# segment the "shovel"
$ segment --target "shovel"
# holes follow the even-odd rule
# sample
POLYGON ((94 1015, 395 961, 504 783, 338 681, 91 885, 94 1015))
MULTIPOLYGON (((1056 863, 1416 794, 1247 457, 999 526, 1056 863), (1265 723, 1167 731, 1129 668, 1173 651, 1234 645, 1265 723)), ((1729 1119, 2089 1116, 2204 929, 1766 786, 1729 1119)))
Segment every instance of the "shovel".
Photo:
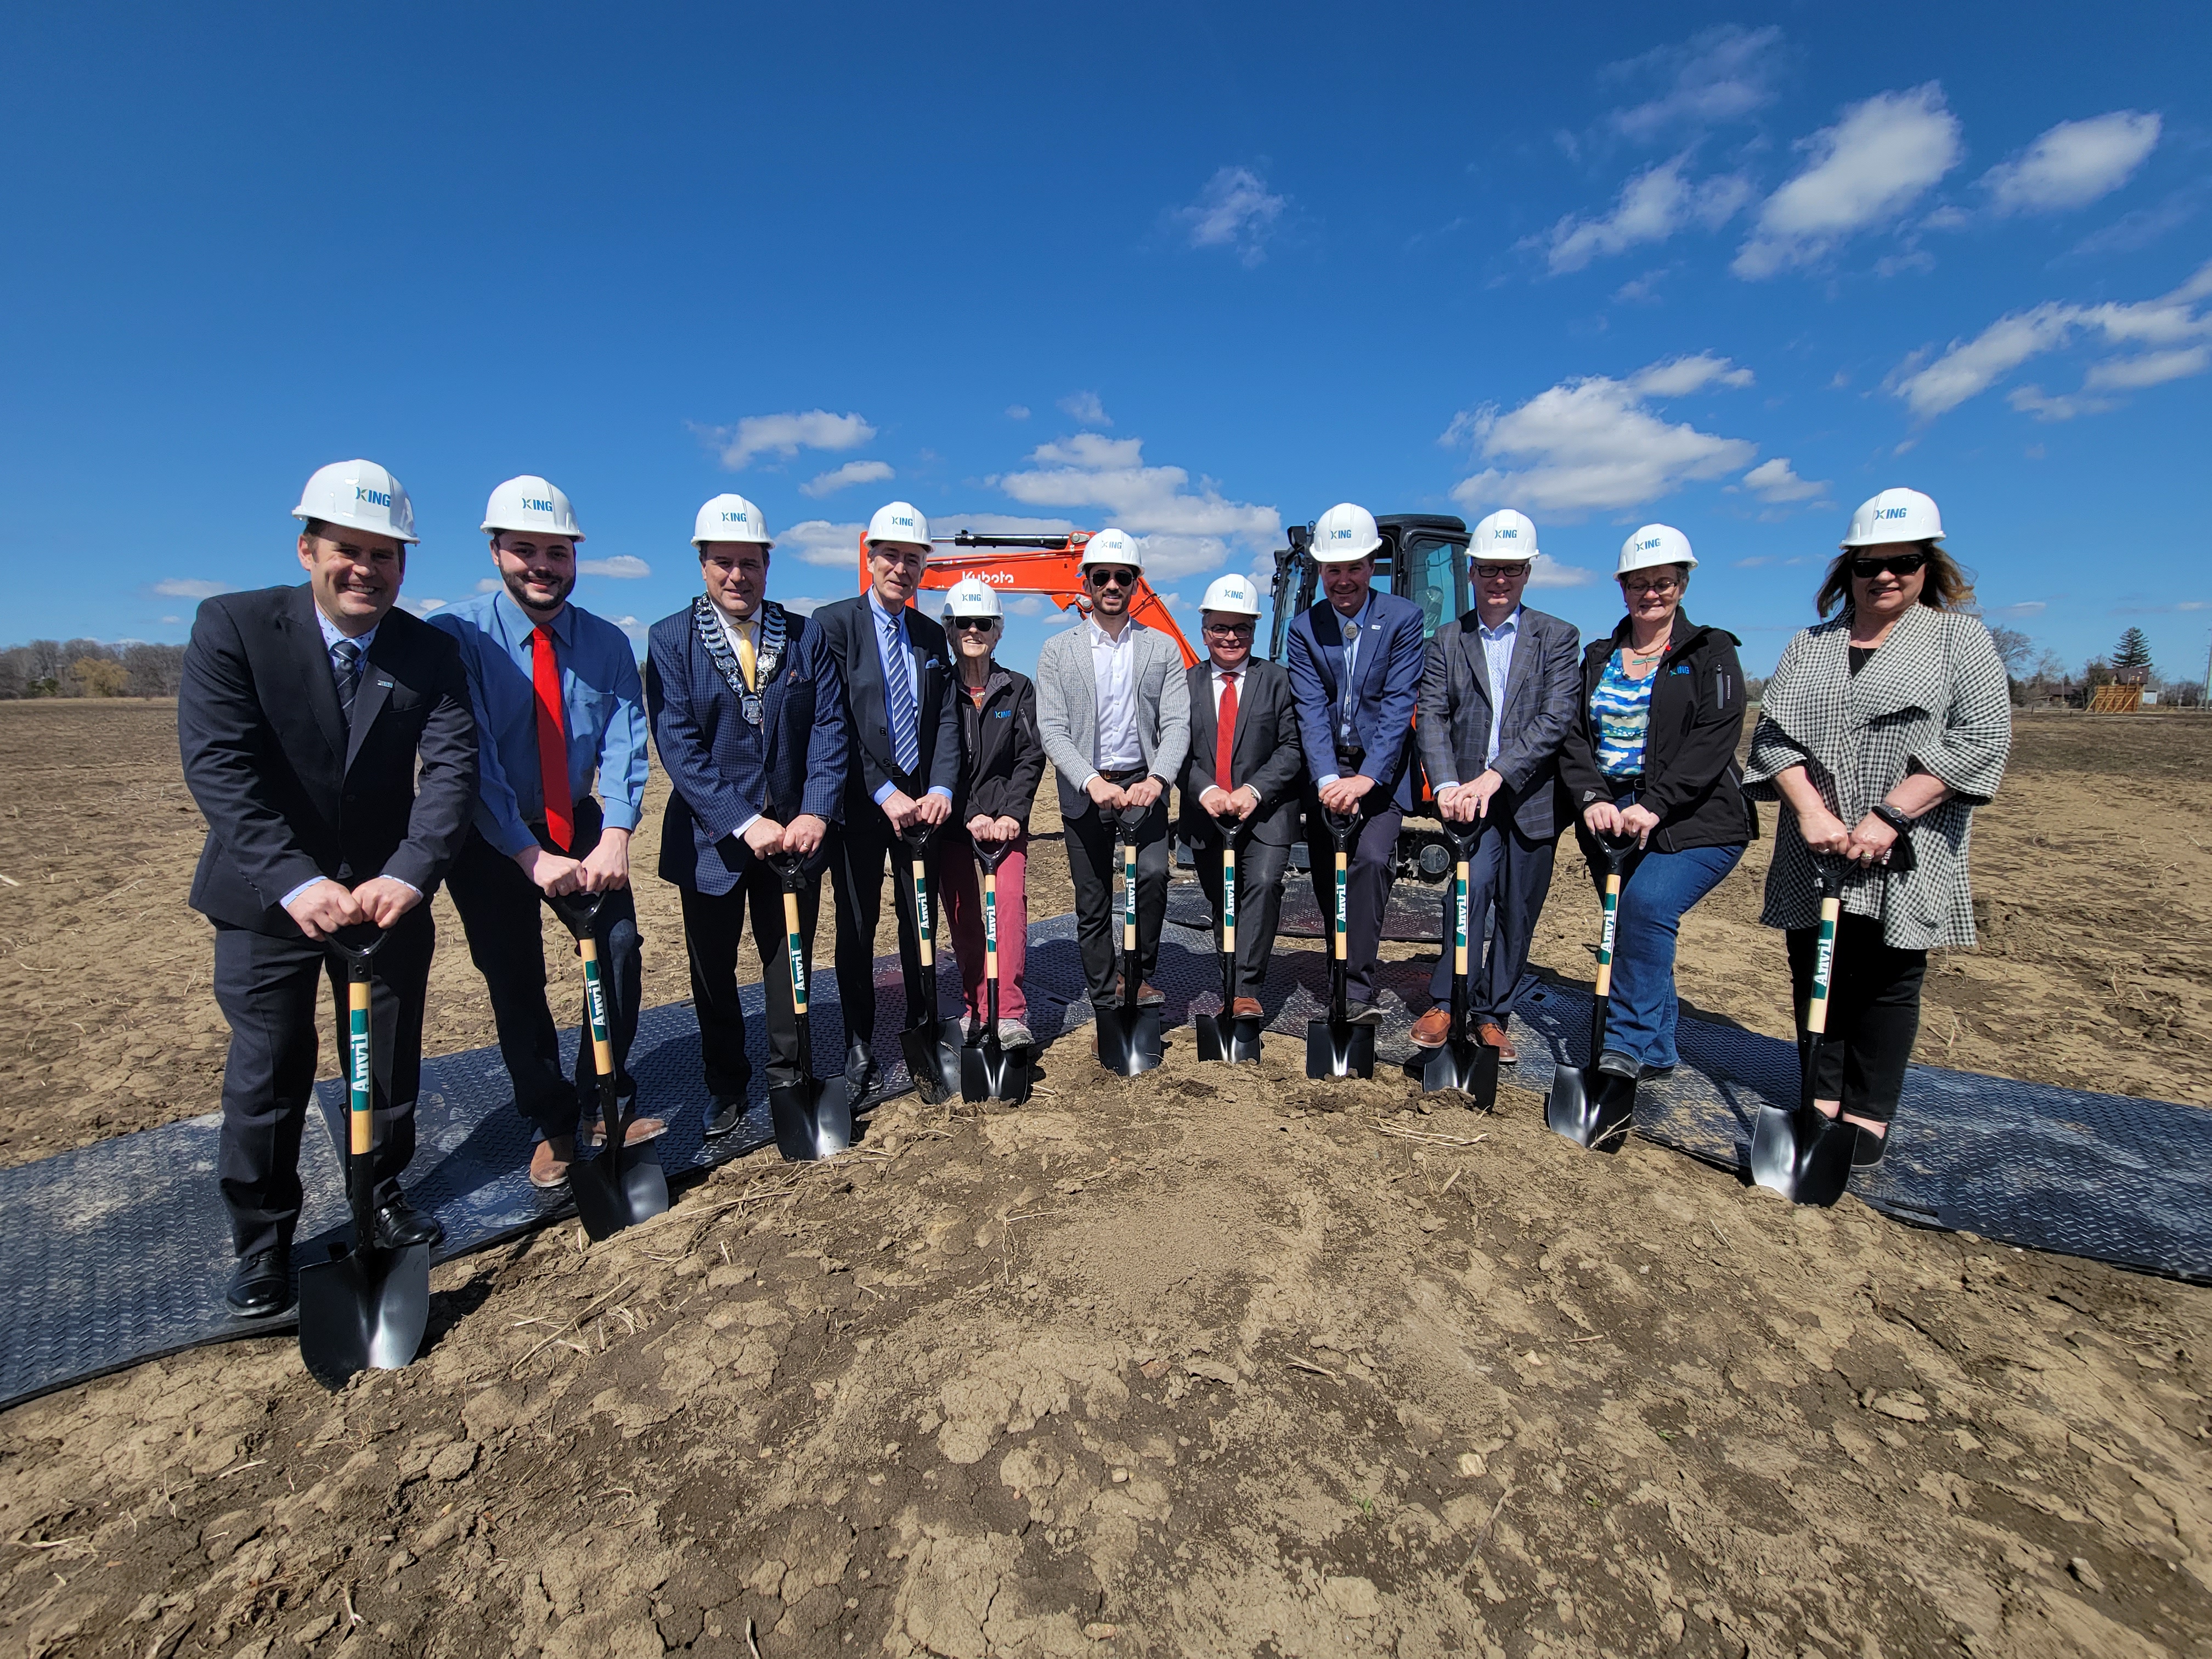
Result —
POLYGON ((1130 1078, 1159 1066, 1164 1060, 1164 1038, 1160 1008, 1139 1005, 1141 980, 1137 915, 1138 835, 1146 811, 1139 808, 1133 817, 1126 811, 1118 821, 1118 835, 1123 851, 1124 894, 1124 931, 1122 965, 1123 998, 1118 1006, 1097 1012, 1099 1060, 1108 1071, 1130 1078))
POLYGON ((982 898, 986 937, 987 1018, 981 1042, 961 1052, 961 1094, 969 1103, 994 1100, 1018 1105, 1029 1097, 1033 1076, 1035 1052, 1032 1045, 1021 1045, 1008 1052, 999 1039, 1000 986, 995 872, 1012 847, 1012 842, 975 842, 975 851, 982 872, 982 898))
POLYGON ((1249 824, 1236 817, 1219 819, 1223 827, 1221 939, 1222 1007, 1218 1014, 1196 1016, 1199 1056, 1201 1060, 1232 1063, 1255 1062, 1261 1058, 1262 1017, 1236 1017, 1231 1011, 1235 998, 1236 967, 1237 848, 1249 833, 1249 824))
POLYGON ((1602 922, 1598 953, 1588 1063, 1580 1069, 1562 1065, 1555 1072, 1546 1106, 1546 1121, 1550 1129, 1584 1148, 1617 1153, 1632 1121, 1638 1079, 1601 1070, 1597 1062, 1604 1049, 1622 867, 1635 844, 1630 839, 1616 842, 1601 836, 1598 843, 1609 867, 1602 897, 1602 922))
POLYGON ((782 882, 788 965, 798 1030, 799 1081, 771 1085, 769 1091, 772 1122, 778 1149, 787 1161, 811 1161, 846 1151, 851 1145, 852 1115, 848 1082, 842 1076, 824 1082, 814 1079, 807 990, 797 896, 805 879, 805 855, 782 853, 769 860, 782 882))
POLYGON ((1456 848, 1455 959, 1449 1037, 1443 1046, 1428 1053, 1422 1064, 1423 1092, 1458 1090, 1474 1096, 1476 1109, 1488 1111, 1494 1107, 1498 1078, 1499 1050, 1469 1038, 1468 1029, 1470 922, 1469 906, 1470 865, 1486 822, 1480 817, 1462 830, 1447 822, 1446 831, 1456 848))
MULTIPOLYGON (((962 1090, 961 1048, 946 1035, 938 1006, 933 936, 924 854, 933 829, 925 823, 903 833, 900 838, 909 855, 913 899, 911 918, 923 971, 921 985, 908 981, 903 988, 910 1022, 899 1036, 911 1079, 925 1103, 937 1105, 958 1097, 962 1090)), ((901 906, 901 927, 908 925, 909 916, 901 906)))
POLYGON ((1798 1204, 1833 1205, 1848 1182, 1856 1135, 1856 1127, 1823 1115, 1814 1104, 1818 1056, 1824 1037, 1832 975, 1834 947, 1840 903, 1839 884, 1829 860, 1816 854, 1813 860, 1821 900, 1811 984, 1801 1047, 1801 1099, 1794 1111, 1762 1104, 1754 1124, 1750 1158, 1753 1182, 1798 1204))
POLYGON ((346 1069, 349 1091, 349 1132, 343 1172, 353 1222, 351 1243, 335 1242, 328 1260, 304 1268, 300 1277, 299 1336, 302 1358, 310 1373, 333 1392, 364 1369, 398 1370, 411 1363, 420 1348, 428 1315, 428 1245, 389 1249, 374 1243, 374 1177, 373 1156, 372 957, 390 935, 366 923, 339 929, 331 942, 348 963, 349 1018, 346 1069))
POLYGON ((592 1045, 603 1139, 596 1157, 571 1163, 567 1184, 586 1231, 595 1242, 669 1210, 669 1189, 655 1143, 624 1144, 635 1109, 623 1111, 619 1104, 605 985, 593 925, 605 895, 572 894, 549 897, 548 903, 576 939, 583 966, 588 1041, 592 1045))
POLYGON ((1346 992, 1348 934, 1348 849, 1358 822, 1357 814, 1345 815, 1325 811, 1325 820, 1334 846, 1335 912, 1330 975, 1330 1003, 1328 1018, 1308 1021, 1305 1073, 1310 1079, 1373 1077, 1376 1035, 1373 1025, 1352 1024, 1347 1017, 1346 992))

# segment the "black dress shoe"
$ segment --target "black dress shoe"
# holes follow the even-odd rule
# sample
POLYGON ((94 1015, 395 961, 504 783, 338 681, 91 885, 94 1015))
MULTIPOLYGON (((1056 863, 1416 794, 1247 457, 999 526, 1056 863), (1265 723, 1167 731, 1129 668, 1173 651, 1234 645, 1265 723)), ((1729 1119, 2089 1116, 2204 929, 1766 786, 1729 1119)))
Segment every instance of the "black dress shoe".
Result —
POLYGON ((742 1097, 715 1095, 711 1097, 703 1127, 705 1137, 712 1139, 726 1135, 737 1128, 742 1121, 744 1111, 744 1103, 742 1097))
POLYGON ((1638 1079, 1643 1081, 1657 1081, 1669 1079, 1674 1076, 1677 1068, 1674 1065, 1659 1066, 1646 1063, 1641 1066, 1638 1079))
POLYGON ((292 1303, 288 1248, 282 1245, 246 1255, 238 1261, 227 1289, 225 1301, 232 1311, 240 1316, 250 1318, 269 1317, 284 1311, 292 1303))
POLYGON ((856 1100, 865 1097, 872 1091, 880 1080, 880 1073, 872 1056, 871 1044, 856 1042, 849 1046, 845 1073, 850 1097, 856 1100))
POLYGON ((1380 1026, 1382 1018, 1382 1011, 1376 1004, 1346 999, 1345 1022, 1352 1025, 1380 1026))
POLYGON ((442 1228, 434 1218, 411 1206, 403 1197, 380 1206, 374 1214, 374 1243, 384 1249, 400 1249, 419 1244, 437 1244, 443 1237, 442 1228))

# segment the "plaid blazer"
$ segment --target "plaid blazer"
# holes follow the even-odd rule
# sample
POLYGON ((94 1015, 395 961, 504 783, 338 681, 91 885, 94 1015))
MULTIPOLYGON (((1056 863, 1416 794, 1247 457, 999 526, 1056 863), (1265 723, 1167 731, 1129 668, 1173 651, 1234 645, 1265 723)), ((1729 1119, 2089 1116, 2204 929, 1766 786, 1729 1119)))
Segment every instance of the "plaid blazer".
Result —
MULTIPOLYGON (((1854 868, 1843 877, 1843 910, 1882 921, 1885 943, 1898 949, 1966 947, 1975 944, 1968 867, 1972 810, 1991 799, 2000 784, 2011 740, 2008 680, 1987 628, 1974 616, 1917 605, 1899 619, 1883 644, 1856 677, 1848 671, 1848 612, 1794 635, 1767 686, 1745 775, 1748 794, 1777 800, 1776 775, 1802 764, 1838 817, 1853 825, 1912 769, 1929 772, 1951 787, 1954 795, 1917 820, 1909 832, 1917 866, 1904 874, 1854 868)), ((1817 924, 1820 898, 1813 860, 1791 812, 1782 813, 1760 919, 1765 925, 1789 929, 1817 924)))

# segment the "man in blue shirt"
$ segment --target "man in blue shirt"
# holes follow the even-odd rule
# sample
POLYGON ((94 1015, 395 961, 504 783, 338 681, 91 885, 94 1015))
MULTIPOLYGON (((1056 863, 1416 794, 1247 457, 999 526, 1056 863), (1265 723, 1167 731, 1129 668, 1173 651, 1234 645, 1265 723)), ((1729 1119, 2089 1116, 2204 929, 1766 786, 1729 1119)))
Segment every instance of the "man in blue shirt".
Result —
MULTIPOLYGON (((484 523, 500 588, 435 615, 432 623, 459 641, 481 738, 481 780, 472 830, 448 880, 476 964, 485 978, 518 1108, 540 1131, 530 1176, 542 1188, 565 1182, 582 1109, 597 1097, 592 1045, 580 1042, 573 1080, 562 1073, 556 1027, 547 1002, 541 896, 605 894, 593 926, 609 991, 618 1093, 635 1092, 626 1066, 641 997, 641 950, 629 882, 629 838, 641 819, 648 761, 643 690, 631 642, 618 627, 569 603, 581 534, 567 497, 543 478, 525 475, 493 491, 484 523), (591 794, 596 775, 604 801, 591 794)), ((628 1133, 632 1144, 663 1133, 661 1120, 639 1117, 628 1133)), ((595 1116, 584 1123, 587 1136, 600 1133, 595 1116)))

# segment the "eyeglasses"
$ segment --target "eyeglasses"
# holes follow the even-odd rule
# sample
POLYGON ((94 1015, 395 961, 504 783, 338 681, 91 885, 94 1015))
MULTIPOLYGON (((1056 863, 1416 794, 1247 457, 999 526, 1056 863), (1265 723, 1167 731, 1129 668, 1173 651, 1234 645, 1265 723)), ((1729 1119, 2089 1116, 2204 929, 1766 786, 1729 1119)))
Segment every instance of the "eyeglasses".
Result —
POLYGON ((1086 573, 1087 578, 1094 586, 1133 587, 1139 579, 1138 573, 1122 567, 1091 567, 1086 573))
POLYGON ((1204 624, 1204 631, 1209 635, 1227 637, 1250 635, 1255 631, 1255 625, 1252 621, 1231 623, 1208 623, 1204 624))
POLYGON ((1927 564, 1929 556, 1924 550, 1883 557, 1856 556, 1850 562, 1851 575, 1861 580, 1871 579, 1885 573, 1905 576, 1918 572, 1927 564))
POLYGON ((1671 592, 1681 586, 1680 578, 1671 574, 1659 577, 1638 577, 1632 574, 1620 578, 1620 583, 1625 592, 1648 592, 1661 593, 1671 592))
POLYGON ((1527 574, 1528 565, 1517 562, 1510 564, 1479 564, 1474 567, 1474 574, 1478 580, 1503 580, 1527 574))
POLYGON ((998 627, 998 619, 987 617, 959 617, 952 619, 951 626, 957 632, 989 633, 998 627))

